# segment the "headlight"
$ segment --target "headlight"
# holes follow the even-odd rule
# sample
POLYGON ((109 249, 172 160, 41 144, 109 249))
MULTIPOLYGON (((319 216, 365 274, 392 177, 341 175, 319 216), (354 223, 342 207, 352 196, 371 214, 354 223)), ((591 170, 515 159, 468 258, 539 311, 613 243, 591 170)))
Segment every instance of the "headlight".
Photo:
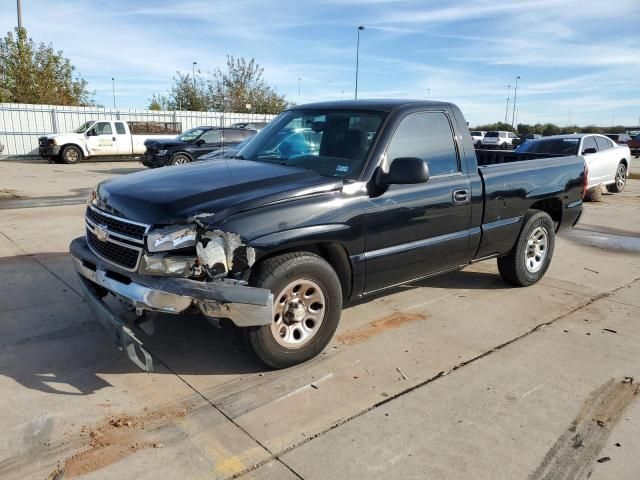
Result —
POLYGON ((196 225, 188 226, 175 226, 153 230, 147 234, 147 247, 150 252, 158 252, 174 250, 189 247, 195 246, 196 242, 196 225))
POLYGON ((159 150, 157 153, 157 155, 166 155, 167 151, 166 149, 164 150, 159 150))

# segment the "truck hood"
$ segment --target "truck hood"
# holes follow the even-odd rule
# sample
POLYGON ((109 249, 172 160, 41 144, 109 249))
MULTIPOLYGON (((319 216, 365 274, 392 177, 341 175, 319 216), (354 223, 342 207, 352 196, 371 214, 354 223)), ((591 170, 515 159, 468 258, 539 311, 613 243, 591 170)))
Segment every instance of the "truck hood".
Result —
POLYGON ((54 139, 58 145, 65 143, 84 140, 85 138, 83 134, 75 133, 67 133, 53 134, 43 135, 48 139, 54 139))
POLYGON ((98 208, 119 216, 142 223, 160 225, 185 222, 190 217, 202 214, 214 214, 213 221, 217 223, 227 216, 237 212, 259 207, 268 203, 315 194, 340 190, 343 185, 342 179, 324 177, 313 171, 299 168, 253 161, 231 160, 196 163, 138 172, 103 182, 98 185, 96 200, 98 208))

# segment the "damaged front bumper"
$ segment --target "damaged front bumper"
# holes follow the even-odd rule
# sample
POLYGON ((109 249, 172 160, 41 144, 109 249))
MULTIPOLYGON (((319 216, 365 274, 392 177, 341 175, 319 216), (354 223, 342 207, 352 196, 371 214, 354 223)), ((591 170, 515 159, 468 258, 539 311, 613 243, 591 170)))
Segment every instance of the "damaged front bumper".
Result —
POLYGON ((88 246, 83 236, 74 240, 70 246, 70 252, 80 279, 85 298, 97 319, 121 349, 125 351, 133 362, 145 371, 152 371, 152 360, 150 355, 143 347, 142 343, 127 326, 125 320, 103 300, 106 294, 110 293, 130 304, 140 314, 145 311, 179 314, 196 305, 204 315, 215 318, 228 318, 237 326, 242 327, 268 325, 272 320, 273 295, 269 290, 251 287, 232 280, 205 282, 182 278, 141 275, 124 270, 96 256, 88 246))

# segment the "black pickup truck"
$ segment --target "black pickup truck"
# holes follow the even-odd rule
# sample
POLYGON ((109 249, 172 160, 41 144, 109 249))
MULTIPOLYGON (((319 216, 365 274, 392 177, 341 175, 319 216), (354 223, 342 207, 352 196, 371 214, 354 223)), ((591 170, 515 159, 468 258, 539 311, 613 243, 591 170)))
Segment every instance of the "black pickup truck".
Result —
POLYGON ((131 174, 99 184, 86 209, 86 236, 74 240, 70 247, 87 301, 100 321, 137 365, 151 371, 152 359, 135 334, 135 322, 129 323, 108 298, 113 295, 143 318, 146 312, 182 313, 198 311, 214 323, 229 321, 241 328, 248 348, 267 365, 278 369, 305 361, 320 353, 334 335, 344 306, 391 287, 464 267, 470 263, 496 257, 503 280, 518 287, 534 284, 545 274, 553 256, 555 232, 578 222, 586 183, 585 161, 579 156, 556 157, 508 152, 476 152, 461 110, 449 103, 400 100, 361 101, 306 104, 288 109, 268 124, 235 158, 131 174))

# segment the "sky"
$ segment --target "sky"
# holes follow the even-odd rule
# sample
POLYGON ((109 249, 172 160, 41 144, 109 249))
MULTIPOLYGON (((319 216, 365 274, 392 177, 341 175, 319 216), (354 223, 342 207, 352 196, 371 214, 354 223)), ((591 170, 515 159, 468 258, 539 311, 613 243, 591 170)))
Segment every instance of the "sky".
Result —
MULTIPOLYGON (((121 107, 146 108, 152 95, 167 93, 176 71, 190 73, 195 60, 201 75, 209 75, 214 68, 224 65, 226 54, 254 58, 263 67, 265 80, 294 103, 354 98, 357 26, 361 24, 359 60, 359 98, 415 98, 456 102, 472 125, 504 120, 509 84, 512 102, 517 75, 517 122, 553 122, 559 124, 636 125, 640 123, 640 0, 524 0, 512 1, 458 0, 454 2, 423 0, 235 0, 231 1, 55 0, 23 0, 23 24, 32 38, 62 50, 95 92, 95 100, 105 106, 113 104, 111 78, 115 78, 116 104, 121 107)), ((0 0, 0 33, 16 27, 16 0, 0 0)))

